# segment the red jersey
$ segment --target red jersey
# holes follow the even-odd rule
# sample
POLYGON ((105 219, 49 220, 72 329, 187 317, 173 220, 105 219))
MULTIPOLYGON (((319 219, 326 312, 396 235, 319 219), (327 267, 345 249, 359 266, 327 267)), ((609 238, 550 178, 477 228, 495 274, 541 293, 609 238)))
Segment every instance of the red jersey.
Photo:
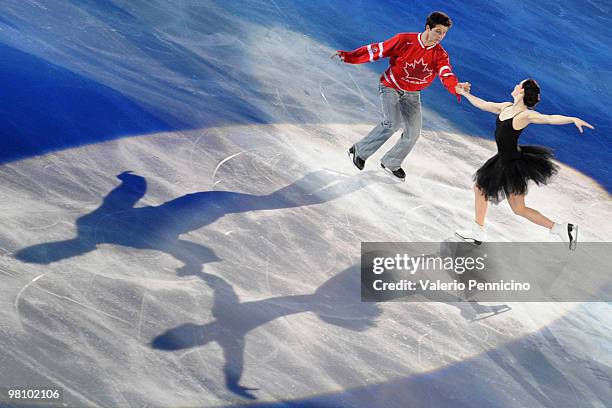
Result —
POLYGON ((346 63, 356 64, 370 62, 383 58, 390 58, 389 66, 380 79, 384 86, 404 91, 419 91, 429 86, 437 75, 448 91, 459 98, 455 91, 458 80, 452 70, 448 55, 440 44, 427 47, 423 44, 420 38, 420 33, 399 33, 387 41, 370 44, 349 52, 338 50, 346 63))

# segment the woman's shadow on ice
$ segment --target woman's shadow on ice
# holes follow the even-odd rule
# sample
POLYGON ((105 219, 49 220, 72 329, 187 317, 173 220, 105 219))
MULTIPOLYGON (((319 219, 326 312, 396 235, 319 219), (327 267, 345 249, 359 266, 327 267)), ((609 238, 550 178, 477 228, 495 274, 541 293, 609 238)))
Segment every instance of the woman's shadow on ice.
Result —
POLYGON ((198 275, 204 263, 221 261, 212 250, 200 244, 180 239, 180 235, 206 226, 227 214, 264 210, 285 209, 324 203, 356 191, 378 180, 377 176, 362 177, 349 177, 323 170, 310 173, 291 184, 266 195, 247 194, 227 191, 205 191, 182 196, 157 206, 134 207, 147 192, 147 184, 144 177, 128 172, 121 173, 116 177, 122 182, 105 197, 100 207, 76 220, 77 237, 71 239, 34 245, 20 250, 15 254, 16 258, 24 262, 42 264, 48 264, 91 252, 101 244, 111 244, 140 249, 157 250, 168 254, 184 264, 177 271, 177 276, 198 275))
POLYGON ((257 399, 250 391, 257 389, 240 385, 244 362, 245 336, 251 331, 277 318, 304 312, 313 312, 324 322, 355 331, 364 331, 375 325, 375 320, 382 312, 378 304, 360 302, 360 270, 355 266, 346 269, 327 281, 312 294, 283 296, 241 303, 233 288, 224 280, 212 274, 202 273, 201 277, 214 291, 212 314, 215 320, 202 325, 187 323, 168 330, 152 340, 151 345, 154 349, 173 351, 191 348, 215 342, 222 348, 225 362, 223 369, 226 386, 233 393, 249 399, 257 399))

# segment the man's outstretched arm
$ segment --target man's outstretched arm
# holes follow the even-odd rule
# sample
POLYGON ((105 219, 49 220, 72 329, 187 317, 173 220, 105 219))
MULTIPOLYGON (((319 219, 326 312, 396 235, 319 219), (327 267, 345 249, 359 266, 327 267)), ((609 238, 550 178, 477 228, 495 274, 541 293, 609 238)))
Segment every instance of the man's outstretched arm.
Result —
POLYGON ((374 43, 363 46, 351 51, 338 50, 330 56, 332 59, 336 57, 346 63, 357 64, 371 62, 392 56, 395 48, 401 41, 400 34, 397 35, 383 42, 374 43))

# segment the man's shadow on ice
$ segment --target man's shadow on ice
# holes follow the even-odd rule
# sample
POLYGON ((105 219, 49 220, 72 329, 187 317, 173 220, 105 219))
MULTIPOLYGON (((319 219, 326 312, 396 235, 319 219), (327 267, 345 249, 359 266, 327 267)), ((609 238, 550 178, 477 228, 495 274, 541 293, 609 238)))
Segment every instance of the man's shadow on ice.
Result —
POLYGON ((212 314, 215 320, 202 325, 187 323, 168 330, 152 340, 151 345, 154 349, 173 351, 191 348, 215 342, 222 348, 225 361, 223 369, 226 386, 231 392, 249 399, 257 399, 250 391, 257 389, 243 386, 239 384, 242 375, 244 362, 245 336, 254 329, 278 318, 304 312, 313 312, 324 322, 355 331, 364 331, 375 325, 375 320, 382 312, 378 304, 360 302, 360 269, 355 266, 346 269, 327 281, 312 294, 283 296, 241 303, 233 288, 224 280, 212 274, 202 273, 202 278, 214 291, 212 314))
POLYGON ((34 245, 20 250, 14 256, 23 262, 48 264, 91 252, 101 244, 111 244, 140 249, 157 250, 168 254, 184 264, 176 271, 179 276, 198 275, 204 263, 221 261, 212 250, 203 245, 178 238, 182 234, 196 230, 212 223, 227 214, 264 210, 285 209, 324 203, 356 191, 377 180, 376 176, 368 177, 348 177, 327 171, 319 170, 308 174, 291 184, 266 195, 247 194, 227 191, 205 191, 182 196, 157 206, 134 207, 147 191, 147 184, 144 177, 128 172, 121 173, 116 177, 122 182, 106 196, 101 206, 76 220, 77 237, 71 239, 34 245))

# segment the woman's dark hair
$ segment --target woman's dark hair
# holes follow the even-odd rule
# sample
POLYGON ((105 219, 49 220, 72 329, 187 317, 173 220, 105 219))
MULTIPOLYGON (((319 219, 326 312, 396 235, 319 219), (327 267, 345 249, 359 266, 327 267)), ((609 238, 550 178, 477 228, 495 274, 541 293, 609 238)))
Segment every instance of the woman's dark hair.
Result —
POLYGON ((443 12, 435 11, 428 16, 426 22, 426 26, 429 26, 431 30, 437 25, 442 25, 450 28, 452 25, 452 21, 448 15, 443 12))
POLYGON ((529 108, 535 107, 540 100, 540 88, 536 81, 530 78, 524 81, 522 85, 524 92, 523 100, 526 106, 529 108))

